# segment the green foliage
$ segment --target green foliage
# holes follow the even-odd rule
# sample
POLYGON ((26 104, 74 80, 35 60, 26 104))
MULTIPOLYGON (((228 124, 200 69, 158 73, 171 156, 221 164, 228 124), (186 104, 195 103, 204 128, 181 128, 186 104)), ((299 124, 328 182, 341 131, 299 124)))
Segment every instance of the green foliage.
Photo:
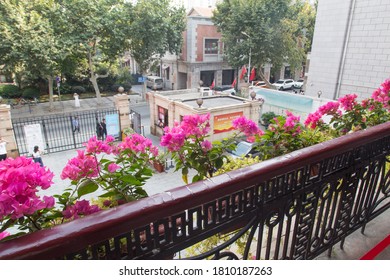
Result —
POLYGON ((266 112, 261 115, 261 119, 264 125, 266 125, 266 126, 270 124, 270 121, 276 117, 278 116, 273 112, 266 112))
POLYGON ((21 97, 22 93, 20 89, 16 85, 12 85, 6 84, 4 85, 0 85, 0 96, 2 96, 4 98, 16 98, 21 97))
POLYGON ((214 173, 215 176, 218 175, 231 171, 235 170, 261 162, 260 158, 256 157, 252 158, 253 157, 236 158, 228 157, 228 161, 227 162, 223 164, 223 166, 214 173))
POLYGON ((284 62, 288 62, 293 70, 300 68, 304 59, 304 51, 303 46, 306 42, 306 38, 302 29, 304 26, 299 19, 301 11, 298 7, 301 1, 280 0, 250 0, 246 1, 238 0, 232 0, 230 1, 224 1, 217 5, 217 9, 214 12, 213 21, 222 35, 222 39, 226 48, 224 48, 229 64, 235 67, 240 67, 248 63, 248 55, 242 55, 251 53, 252 64, 258 66, 258 70, 266 63, 272 64, 275 69, 280 68, 284 62))
POLYGON ((86 89, 82 86, 73 86, 72 88, 72 92, 74 93, 81 94, 86 92, 86 89))
POLYGON ((40 94, 40 92, 38 88, 34 87, 28 87, 23 89, 23 93, 22 94, 23 98, 30 99, 39 98, 40 94))

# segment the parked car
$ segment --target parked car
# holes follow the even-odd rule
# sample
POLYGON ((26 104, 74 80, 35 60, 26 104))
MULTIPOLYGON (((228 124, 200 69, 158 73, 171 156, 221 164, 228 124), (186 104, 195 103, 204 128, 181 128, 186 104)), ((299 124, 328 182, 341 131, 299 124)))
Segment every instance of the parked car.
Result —
POLYGON ((236 95, 236 92, 234 88, 230 85, 221 85, 223 86, 218 86, 214 87, 213 91, 213 95, 218 95, 222 93, 227 94, 236 95))
POLYGON ((148 88, 155 89, 163 89, 163 81, 161 77, 155 76, 148 76, 147 78, 146 85, 148 88))
POLYGON ((295 80, 289 79, 283 79, 279 80, 273 84, 272 85, 276 87, 277 90, 282 90, 291 89, 293 87, 294 81, 295 80))
POLYGON ((259 87, 260 88, 269 88, 265 82, 263 81, 253 81, 251 86, 249 88, 259 87))
POLYGON ((256 143, 252 143, 245 141, 241 141, 235 146, 237 147, 233 150, 228 152, 228 154, 234 158, 247 157, 255 157, 260 155, 261 154, 256 148, 256 143))
POLYGON ((293 87, 296 88, 301 89, 303 85, 304 81, 304 79, 299 79, 293 83, 293 87))

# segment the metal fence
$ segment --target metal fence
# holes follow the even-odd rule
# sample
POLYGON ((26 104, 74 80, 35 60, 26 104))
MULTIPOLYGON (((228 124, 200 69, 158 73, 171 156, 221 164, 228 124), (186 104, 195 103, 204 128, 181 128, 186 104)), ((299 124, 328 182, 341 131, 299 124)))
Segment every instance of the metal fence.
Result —
POLYGON ((111 133, 120 139, 121 135, 120 130, 119 115, 118 110, 114 109, 101 109, 103 110, 81 111, 70 114, 43 116, 28 118, 18 118, 12 119, 12 123, 18 150, 20 155, 28 155, 31 151, 31 143, 39 143, 38 139, 42 140, 43 147, 39 147, 46 152, 51 153, 80 148, 93 136, 97 136, 97 124, 109 116, 118 123, 118 132, 111 133), (73 121, 77 116, 80 130, 74 130, 73 121), (36 127, 36 132, 29 133, 27 128, 36 127))

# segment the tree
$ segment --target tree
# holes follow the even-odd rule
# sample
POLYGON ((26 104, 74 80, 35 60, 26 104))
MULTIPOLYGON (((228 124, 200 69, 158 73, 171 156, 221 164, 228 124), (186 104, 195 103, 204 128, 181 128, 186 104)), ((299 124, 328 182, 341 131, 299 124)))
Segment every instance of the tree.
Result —
POLYGON ((53 23, 53 14, 56 8, 53 1, 49 0, 35 0, 27 1, 5 0, 0 3, 0 20, 2 23, 0 26, 0 64, 4 64, 6 68, 15 73, 17 81, 21 84, 23 77, 44 77, 47 79, 50 99, 50 108, 53 108, 53 78, 56 73, 60 72, 62 62, 67 55, 68 51, 64 46, 63 40, 56 33, 53 23))
POLYGON ((247 63, 248 59, 248 55, 242 55, 251 53, 251 62, 258 67, 258 72, 263 80, 267 82, 261 69, 264 64, 268 63, 272 64, 274 68, 280 68, 284 62, 288 62, 293 70, 301 66, 304 59, 304 50, 302 46, 305 44, 306 39, 298 23, 298 6, 302 5, 302 1, 280 0, 226 0, 217 5, 217 9, 214 12, 213 21, 222 35, 222 39, 225 46, 225 54, 230 64, 234 67, 239 67, 247 63))
POLYGON ((152 62, 160 58, 168 52, 174 54, 178 54, 181 48, 183 39, 182 34, 185 29, 185 12, 183 8, 171 7, 169 0, 139 0, 136 5, 131 16, 133 20, 131 28, 131 37, 129 37, 131 54, 137 62, 143 75, 146 72, 152 62))
POLYGON ((62 21, 63 28, 60 32, 73 42, 72 53, 74 61, 85 60, 88 66, 89 78, 94 88, 99 104, 101 101, 101 96, 97 80, 98 78, 107 77, 110 71, 110 65, 116 64, 119 56, 128 48, 128 37, 130 33, 130 27, 132 23, 131 14, 132 5, 124 0, 62 0, 64 1, 57 0, 61 6, 58 16, 62 21), (103 64, 108 67, 101 67, 103 64))

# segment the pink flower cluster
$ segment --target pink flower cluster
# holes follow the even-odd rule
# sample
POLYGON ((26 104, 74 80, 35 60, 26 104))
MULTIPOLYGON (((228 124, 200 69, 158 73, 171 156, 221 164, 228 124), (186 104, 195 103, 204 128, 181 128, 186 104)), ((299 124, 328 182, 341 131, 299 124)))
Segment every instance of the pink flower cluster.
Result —
POLYGON ((60 176, 62 180, 67 179, 74 181, 78 181, 84 178, 93 178, 98 176, 99 172, 99 164, 96 159, 93 155, 86 154, 81 149, 76 152, 78 153, 77 157, 70 159, 67 164, 64 168, 60 176))
POLYGON ((154 146, 153 145, 151 140, 141 135, 137 134, 133 134, 131 135, 126 137, 118 146, 119 151, 123 151, 129 149, 135 152, 136 153, 145 153, 149 150, 152 154, 152 155, 157 156, 158 154, 158 148, 154 146))
MULTIPOLYGON (((210 130, 210 126, 209 122, 210 118, 210 114, 206 114, 204 115, 190 115, 184 116, 183 120, 180 124, 176 122, 172 128, 168 127, 164 127, 164 135, 162 136, 160 145, 168 148, 168 150, 172 152, 179 151, 184 144, 186 139, 191 136, 195 136, 196 138, 200 138, 204 137, 208 134, 210 130)), ((211 150, 211 142, 203 142, 202 145, 203 150, 211 150)))
POLYGON ((385 81, 384 81, 378 89, 374 91, 371 97, 372 98, 376 101, 377 101, 383 104, 384 108, 386 108, 390 110, 390 79, 389 79, 385 81))
POLYGON ((103 153, 110 154, 113 152, 113 148, 111 144, 115 139, 110 135, 108 135, 105 142, 97 139, 96 136, 91 137, 87 143, 83 145, 85 145, 87 154, 98 154, 103 153))
POLYGON ((10 235, 10 233, 5 231, 4 232, 0 232, 0 240, 1 240, 10 235))
POLYGON ((62 212, 65 219, 77 219, 83 216, 89 215, 97 212, 101 210, 97 205, 90 205, 89 201, 85 200, 80 200, 82 201, 78 201, 73 205, 69 206, 62 212))
POLYGON ((261 130, 259 128, 255 122, 251 120, 246 118, 244 115, 233 120, 232 124, 235 129, 238 130, 243 133, 248 137, 247 141, 252 141, 254 135, 258 135, 260 136, 264 134, 265 133, 261 130))
POLYGON ((52 181, 54 174, 48 170, 33 162, 31 158, 19 157, 15 159, 9 158, 0 162, 0 220, 1 220, 10 215, 11 219, 16 219, 26 215, 31 215, 37 211, 46 208, 53 208, 55 201, 53 197, 44 196, 42 199, 38 196, 36 194, 38 190, 37 187, 41 187, 43 190, 49 188, 53 182, 52 181))
POLYGON ((357 102, 356 100, 357 96, 356 94, 348 94, 338 99, 338 101, 340 104, 341 108, 348 111, 353 109, 357 102))
POLYGON ((290 131, 294 129, 296 126, 294 133, 300 133, 301 131, 301 127, 299 126, 296 127, 297 123, 298 125, 300 121, 300 117, 298 116, 293 115, 291 112, 287 111, 286 112, 287 117, 285 123, 283 127, 284 127, 286 131, 290 131))

